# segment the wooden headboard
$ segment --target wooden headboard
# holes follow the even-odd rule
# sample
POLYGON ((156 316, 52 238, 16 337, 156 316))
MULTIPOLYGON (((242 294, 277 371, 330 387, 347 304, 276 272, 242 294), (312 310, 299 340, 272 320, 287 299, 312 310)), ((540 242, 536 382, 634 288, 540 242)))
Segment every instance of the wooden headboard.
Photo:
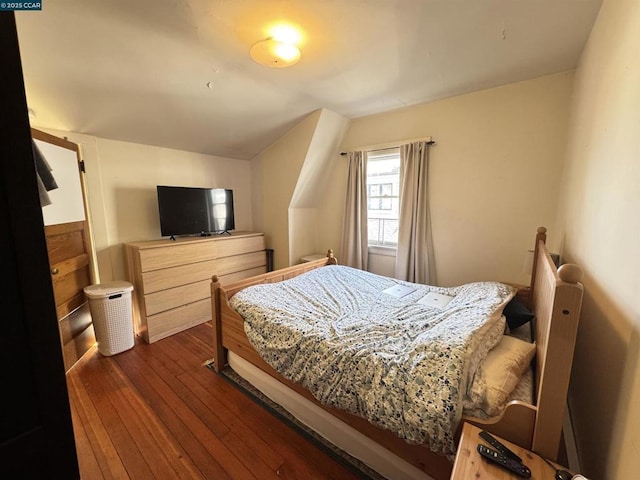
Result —
POLYGON ((563 420, 566 410, 566 402, 583 294, 583 287, 580 281, 583 275, 582 270, 574 264, 566 264, 557 269, 545 246, 546 236, 546 229, 542 227, 538 229, 536 241, 532 276, 534 280, 530 294, 530 306, 535 313, 534 326, 534 339, 537 345, 535 372, 537 397, 536 406, 538 410, 533 433, 532 450, 548 458, 557 458, 560 443, 563 420))
POLYGON ((535 406, 519 401, 511 401, 500 416, 484 420, 467 416, 462 419, 553 460, 557 460, 562 434, 563 419, 566 412, 566 401, 583 293, 581 268, 573 264, 566 264, 557 269, 546 247, 546 228, 540 227, 537 231, 534 253, 531 287, 518 293, 519 298, 528 302, 535 315, 532 327, 533 337, 537 347, 535 361, 535 406))

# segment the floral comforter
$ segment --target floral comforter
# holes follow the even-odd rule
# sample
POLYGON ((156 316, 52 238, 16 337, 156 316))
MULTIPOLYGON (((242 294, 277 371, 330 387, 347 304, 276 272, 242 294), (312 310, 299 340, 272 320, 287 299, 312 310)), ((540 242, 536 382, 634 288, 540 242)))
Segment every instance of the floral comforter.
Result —
POLYGON ((245 318, 245 330, 250 342, 263 359, 285 377, 306 387, 322 403, 362 416, 378 426, 391 430, 410 443, 426 444, 436 453, 455 454, 454 435, 462 414, 462 405, 477 368, 488 352, 500 339, 504 331, 502 309, 515 292, 510 286, 493 282, 473 283, 451 288, 442 288, 403 282, 344 266, 329 266, 313 270, 297 277, 278 283, 253 286, 238 292, 229 302, 245 318), (417 302, 431 291, 455 297, 444 307, 432 307, 417 302), (394 297, 382 291, 397 284, 410 286, 416 290, 402 297, 394 297))

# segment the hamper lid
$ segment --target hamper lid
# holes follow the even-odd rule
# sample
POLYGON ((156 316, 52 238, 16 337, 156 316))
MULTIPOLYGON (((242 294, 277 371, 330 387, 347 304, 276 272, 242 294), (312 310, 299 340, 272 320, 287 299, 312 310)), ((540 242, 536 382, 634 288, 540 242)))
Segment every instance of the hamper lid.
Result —
POLYGON ((116 281, 112 282, 104 283, 88 286, 83 289, 85 294, 90 298, 102 298, 121 293, 131 292, 134 286, 130 283, 125 281, 116 281))

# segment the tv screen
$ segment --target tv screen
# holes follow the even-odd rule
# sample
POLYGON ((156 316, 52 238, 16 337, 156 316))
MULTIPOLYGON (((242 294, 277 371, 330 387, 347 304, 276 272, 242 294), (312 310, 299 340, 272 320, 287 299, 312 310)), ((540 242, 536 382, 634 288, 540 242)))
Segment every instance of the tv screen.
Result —
POLYGON ((197 234, 204 235, 215 233, 225 233, 235 228, 232 190, 227 189, 168 186, 157 186, 157 191, 161 232, 161 236, 192 235, 197 234))

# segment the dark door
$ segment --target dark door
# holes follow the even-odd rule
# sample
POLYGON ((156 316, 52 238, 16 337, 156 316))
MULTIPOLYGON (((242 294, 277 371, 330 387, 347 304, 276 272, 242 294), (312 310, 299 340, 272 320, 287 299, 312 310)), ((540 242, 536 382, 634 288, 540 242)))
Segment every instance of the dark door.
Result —
POLYGON ((23 479, 57 478, 66 479, 79 478, 74 439, 55 309, 42 216, 39 200, 14 15, 10 12, 0 12, 0 127, 0 254, 2 261, 3 287, 0 293, 1 330, 0 337, 1 381, 2 401, 0 415, 0 478, 23 479))

